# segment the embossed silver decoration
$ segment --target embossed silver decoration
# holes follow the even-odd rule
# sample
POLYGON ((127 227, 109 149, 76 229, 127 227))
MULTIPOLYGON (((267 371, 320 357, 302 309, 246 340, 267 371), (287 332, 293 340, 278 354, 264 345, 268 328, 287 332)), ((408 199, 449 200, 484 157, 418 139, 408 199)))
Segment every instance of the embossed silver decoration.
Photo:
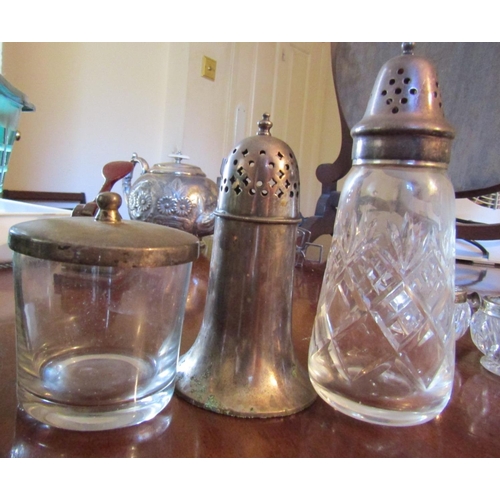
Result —
POLYGON ((159 212, 164 215, 176 213, 177 200, 175 197, 171 196, 162 196, 157 203, 157 207, 159 212))
POLYGON ((235 147, 222 168, 207 298, 202 328, 192 348, 181 358, 178 369, 179 376, 176 387, 179 394, 194 404, 215 412, 242 417, 269 417, 289 415, 305 408, 315 400, 315 394, 306 372, 297 361, 292 344, 291 325, 293 278, 299 209, 300 188, 298 167, 295 156, 286 143, 271 136, 269 115, 265 114, 259 125, 258 135, 245 139, 235 147))
POLYGON ((147 191, 143 189, 138 189, 133 192, 129 198, 129 209, 136 219, 139 219, 143 213, 147 212, 152 206, 152 198, 151 194, 147 191))
POLYGON ((135 183, 131 185, 132 173, 123 180, 123 188, 131 219, 145 221, 181 229, 200 237, 212 234, 214 229, 214 212, 217 201, 217 186, 212 180, 208 179, 199 167, 181 163, 186 157, 177 153, 170 156, 176 159, 175 163, 159 163, 150 168, 146 161, 134 154, 131 160, 141 165, 142 171, 140 176, 135 183))

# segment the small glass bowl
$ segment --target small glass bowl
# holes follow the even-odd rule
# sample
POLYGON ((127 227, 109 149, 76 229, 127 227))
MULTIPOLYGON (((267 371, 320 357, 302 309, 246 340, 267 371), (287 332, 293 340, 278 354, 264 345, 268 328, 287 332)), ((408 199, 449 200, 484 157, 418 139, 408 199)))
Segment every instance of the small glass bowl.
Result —
POLYGON ((470 327, 472 340, 476 346, 484 355, 480 361, 482 366, 489 371, 500 376, 500 296, 486 296, 481 299, 481 304, 479 308, 472 318, 470 327))

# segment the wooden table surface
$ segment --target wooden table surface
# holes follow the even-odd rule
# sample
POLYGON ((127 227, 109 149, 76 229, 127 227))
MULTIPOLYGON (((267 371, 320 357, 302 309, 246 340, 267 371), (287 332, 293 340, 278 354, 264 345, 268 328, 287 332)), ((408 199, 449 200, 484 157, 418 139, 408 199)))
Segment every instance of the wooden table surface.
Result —
MULTIPOLYGON (((243 419, 220 415, 191 405, 175 395, 167 407, 153 420, 130 428, 98 432, 75 432, 56 429, 37 422, 16 409, 15 366, 15 326, 12 270, 0 270, 0 457, 500 457, 500 379, 483 369, 479 362, 481 354, 474 346, 468 334, 457 342, 455 382, 451 401, 439 417, 425 424, 403 428, 377 426, 357 421, 334 410, 319 398, 309 409, 288 417, 267 419, 243 419)), ((293 316, 293 337, 299 359, 306 367, 309 340, 322 278, 323 268, 306 263, 304 268, 296 268, 293 316)), ((187 350, 196 337, 202 318, 208 275, 208 260, 202 256, 194 265, 181 347, 181 353, 187 350)))

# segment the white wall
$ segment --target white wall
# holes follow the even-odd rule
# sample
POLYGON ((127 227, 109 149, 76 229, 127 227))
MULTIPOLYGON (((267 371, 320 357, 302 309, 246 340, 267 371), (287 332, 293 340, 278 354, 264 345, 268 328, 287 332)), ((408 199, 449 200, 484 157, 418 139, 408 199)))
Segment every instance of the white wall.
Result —
MULTIPOLYGON (((288 142, 277 99, 276 83, 279 54, 290 44, 262 43, 184 42, 180 43, 15 43, 3 42, 3 75, 37 106, 35 113, 23 113, 20 122, 22 140, 15 145, 5 185, 8 189, 59 191, 84 191, 91 200, 102 185, 101 168, 108 161, 129 159, 134 151, 152 163, 169 160, 167 155, 178 149, 190 157, 189 163, 199 165, 213 181, 219 174, 221 161, 241 138, 255 134, 257 122, 264 111, 270 111, 274 122, 273 135, 288 142), (217 60, 217 74, 214 82, 201 77, 201 59, 205 55, 217 60), (244 110, 240 121, 236 120, 238 107, 244 110)), ((340 146, 340 135, 329 60, 329 44, 323 44, 320 60, 316 57, 313 65, 323 64, 323 84, 305 100, 315 111, 307 117, 308 139, 316 128, 316 136, 306 148, 290 143, 298 158, 302 183, 302 213, 312 215, 321 187, 314 174, 317 164, 334 161, 340 146)))
POLYGON ((18 189, 56 191, 85 191, 89 200, 93 198, 102 184, 101 167, 111 160, 129 159, 133 151, 138 150, 146 157, 159 157, 162 149, 167 75, 168 45, 163 43, 3 43, 3 74, 9 81, 27 95, 36 107, 35 113, 23 113, 20 120, 21 141, 15 145, 5 183, 5 188, 18 189))

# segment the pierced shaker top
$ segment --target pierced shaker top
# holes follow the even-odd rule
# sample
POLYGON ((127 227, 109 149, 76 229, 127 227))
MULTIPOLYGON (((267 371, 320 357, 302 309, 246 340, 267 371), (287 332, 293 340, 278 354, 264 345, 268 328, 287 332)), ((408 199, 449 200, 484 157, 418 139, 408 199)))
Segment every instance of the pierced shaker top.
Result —
POLYGON ((398 160, 402 162, 420 162, 423 166, 446 167, 450 159, 451 143, 454 136, 454 130, 444 117, 439 81, 433 64, 428 60, 413 54, 415 43, 405 42, 402 45, 402 55, 392 58, 383 65, 376 79, 365 114, 361 121, 355 125, 351 131, 354 140, 353 151, 354 164, 372 160, 398 160))
POLYGON ((270 131, 272 124, 269 113, 265 113, 258 123, 259 128, 256 136, 249 137, 241 141, 232 151, 222 168, 217 209, 214 214, 222 217, 273 223, 297 223, 299 219, 299 194, 300 186, 298 166, 294 153, 288 145, 282 140, 272 137, 270 131))

